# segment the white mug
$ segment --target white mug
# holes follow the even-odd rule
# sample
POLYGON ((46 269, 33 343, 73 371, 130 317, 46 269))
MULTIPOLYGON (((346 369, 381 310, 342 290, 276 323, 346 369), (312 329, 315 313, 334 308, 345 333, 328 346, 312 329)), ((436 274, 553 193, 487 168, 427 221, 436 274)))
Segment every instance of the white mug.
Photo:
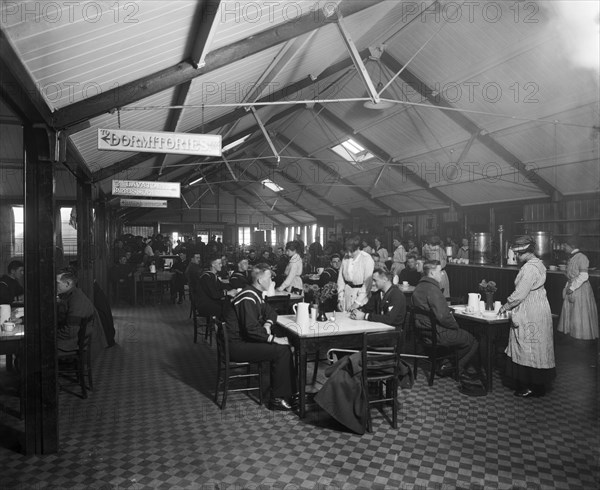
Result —
POLYGON ((15 327, 15 323, 11 322, 5 322, 3 325, 3 327, 4 331, 8 332, 12 332, 13 331, 15 327))
POLYGON ((486 308, 485 307, 485 301, 479 301, 479 310, 480 312, 484 312, 486 308))
POLYGON ((498 313, 501 307, 502 306, 501 301, 495 301, 494 304, 494 312, 497 313, 498 313))

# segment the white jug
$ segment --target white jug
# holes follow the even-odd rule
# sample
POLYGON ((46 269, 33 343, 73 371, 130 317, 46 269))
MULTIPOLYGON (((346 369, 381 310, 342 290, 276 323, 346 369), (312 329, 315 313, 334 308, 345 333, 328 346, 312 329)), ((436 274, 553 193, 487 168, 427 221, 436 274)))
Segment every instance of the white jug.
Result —
POLYGON ((296 323, 302 328, 307 328, 310 326, 309 303, 300 302, 302 303, 297 303, 293 305, 293 310, 296 315, 296 323))
POLYGON ((476 312, 479 311, 479 302, 481 299, 481 295, 478 293, 468 293, 468 302, 467 306, 468 310, 472 312, 476 312))

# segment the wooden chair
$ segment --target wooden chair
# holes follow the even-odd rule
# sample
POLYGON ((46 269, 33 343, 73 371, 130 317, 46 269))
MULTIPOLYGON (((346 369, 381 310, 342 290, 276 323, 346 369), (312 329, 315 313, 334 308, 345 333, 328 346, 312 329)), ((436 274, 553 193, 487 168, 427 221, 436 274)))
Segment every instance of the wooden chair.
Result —
POLYGON ((157 273, 142 272, 140 275, 141 288, 142 296, 142 303, 146 304, 147 300, 150 300, 151 304, 153 305, 161 299, 162 295, 162 291, 159 283, 157 279, 157 273))
POLYGON ((437 320, 433 312, 412 306, 412 314, 411 323, 415 355, 420 344, 426 356, 414 356, 413 367, 415 380, 417 377, 418 359, 424 359, 430 363, 431 368, 428 379, 429 386, 433 385, 434 379, 438 365, 438 361, 451 357, 454 357, 454 378, 458 381, 458 360, 457 349, 453 347, 447 347, 438 345, 437 340, 437 320), (431 326, 429 330, 419 329, 416 325, 416 318, 418 314, 429 318, 431 326))
MULTIPOLYGON (((58 378, 62 377, 77 382, 81 389, 81 398, 86 399, 88 390, 93 391, 92 367, 91 358, 91 335, 88 335, 88 327, 92 327, 94 318, 90 317, 82 320, 78 334, 78 346, 77 350, 71 351, 58 351, 58 378), (86 377, 89 382, 89 388, 86 382, 86 377)), ((67 392, 71 392, 64 388, 64 384, 59 387, 67 392)))
POLYGON ((258 390, 258 401, 261 406, 263 402, 262 393, 262 362, 234 362, 230 360, 228 337, 226 325, 222 322, 213 317, 212 322, 214 326, 217 346, 217 375, 214 399, 218 406, 218 397, 222 387, 223 394, 220 408, 225 410, 227 398, 229 392, 245 392, 258 390), (246 380, 246 388, 229 389, 229 384, 231 380, 246 380), (251 379, 258 379, 258 386, 248 386, 251 379), (257 372, 252 371, 252 366, 256 366, 257 372))
POLYGON ((392 331, 390 332, 380 332, 364 333, 363 338, 363 344, 361 352, 363 371, 363 388, 366 392, 369 406, 367 417, 367 430, 372 433, 371 405, 379 405, 391 403, 392 409, 391 426, 397 429, 398 399, 398 392, 400 369, 400 358, 402 331, 392 331), (368 389, 374 385, 377 389, 377 394, 374 400, 368 389), (385 346, 385 351, 377 351, 377 347, 385 346))
POLYGON ((190 293, 191 311, 191 315, 193 319, 193 339, 194 343, 197 343, 199 331, 203 325, 205 329, 204 334, 204 338, 212 347, 212 333, 214 326, 212 321, 212 317, 208 315, 202 315, 199 313, 198 306, 195 296, 190 293), (200 323, 200 319, 204 319, 204 324, 200 323))
MULTIPOLYGON (((368 402, 367 409, 364 419, 366 424, 365 429, 372 433, 371 405, 391 404, 392 412, 390 421, 393 428, 397 428, 398 410, 399 406, 398 394, 402 340, 402 330, 365 333, 362 338, 362 346, 360 350, 346 349, 330 349, 326 356, 331 359, 332 353, 339 353, 350 354, 360 352, 361 358, 362 373, 361 373, 363 389, 368 402)), ((383 407, 381 411, 383 415, 383 407)))

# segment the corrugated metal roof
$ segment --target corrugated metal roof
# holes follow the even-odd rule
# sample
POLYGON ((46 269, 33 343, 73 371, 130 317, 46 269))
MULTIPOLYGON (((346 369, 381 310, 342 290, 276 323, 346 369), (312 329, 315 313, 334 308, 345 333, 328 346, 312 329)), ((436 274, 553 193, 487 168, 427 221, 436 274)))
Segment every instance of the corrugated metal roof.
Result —
POLYGON ((210 47, 211 51, 255 35, 267 29, 286 22, 292 22, 304 15, 312 12, 318 15, 317 10, 322 5, 329 2, 321 0, 270 1, 263 1, 241 2, 237 0, 226 0, 221 2, 217 16, 219 23, 218 29, 210 47))
MULTIPOLYGON (((220 69, 211 72, 204 76, 194 79, 191 85, 186 105, 200 106, 204 104, 239 104, 244 102, 248 94, 281 48, 279 45, 244 59, 220 69)), ((237 107, 207 107, 203 109, 199 107, 184 110, 178 126, 180 131, 189 131, 200 126, 203 120, 207 122, 233 111, 237 107)))
POLYGON ((104 92, 178 63, 184 58, 196 9, 200 1, 142 2, 47 2, 32 1, 23 3, 16 14, 5 13, 3 27, 13 42, 17 51, 51 108, 60 108, 100 92, 104 92), (25 12, 33 12, 39 14, 34 21, 25 12))
MULTIPOLYGON (((422 106, 399 106, 383 111, 370 111, 360 102, 327 103, 325 108, 393 159, 390 169, 402 164, 462 206, 545 196, 532 182, 524 182, 511 164, 495 153, 511 154, 532 168, 564 194, 593 191, 598 189, 598 132, 598 73, 573 66, 561 32, 553 23, 554 10, 549 5, 529 2, 540 9, 532 13, 527 5, 486 2, 470 5, 443 1, 440 13, 414 19, 414 9, 431 5, 389 0, 347 18, 345 22, 359 50, 385 41, 385 51, 444 97, 462 114, 449 114, 427 103, 422 106), (459 117, 484 130, 507 151, 495 152, 475 139, 462 164, 472 171, 457 173, 453 168, 472 135, 455 121, 459 117), (503 178, 490 181, 490 172, 500 174, 503 178), (496 20, 490 17, 498 9, 502 15, 496 20), (556 126, 537 119, 558 120, 556 126), (458 7, 461 18, 451 16, 458 7)), ((195 22, 203 1, 143 2, 75 2, 62 4, 27 0, 15 16, 4 2, 2 27, 52 109, 61 108, 96 94, 184 62, 197 35, 195 22)), ((437 209, 446 205, 440 198, 399 172, 388 169, 374 188, 383 163, 375 160, 353 165, 329 150, 332 146, 350 137, 314 111, 302 109, 268 127, 277 148, 283 148, 278 132, 306 151, 307 155, 333 167, 347 182, 328 185, 309 173, 314 165, 309 158, 295 160, 302 172, 298 179, 342 208, 362 207, 376 214, 386 214, 386 207, 354 191, 354 184, 401 212, 437 209)), ((221 2, 211 51, 245 39, 251 44, 255 35, 323 5, 324 1, 302 0, 295 2, 221 2)), ((282 43, 193 80, 185 104, 241 103, 252 85, 265 77, 286 44, 282 43)), ((265 94, 321 73, 327 67, 349 55, 334 24, 302 37, 309 39, 272 81, 265 94)), ((117 114, 107 114, 91 119, 89 128, 70 136, 87 164, 95 172, 134 154, 97 151, 97 127, 117 128, 117 114)), ((365 97, 365 89, 353 66, 303 89, 300 94, 289 94, 289 100, 365 97)), ((121 112, 121 128, 160 131, 166 128, 169 110, 121 112)), ((190 131, 233 111, 233 106, 183 109, 176 131, 190 131)), ((400 79, 383 95, 415 103, 426 102, 400 79)), ((174 102, 175 87, 129 106, 168 106, 174 102)), ((150 176, 160 160, 149 153, 148 159, 126 172, 127 176, 150 176)), ((285 180, 286 193, 307 209, 315 204, 298 185, 285 180)), ((375 84, 387 82, 392 72, 373 60, 365 62, 375 84)), ((241 118, 230 136, 241 135, 256 123, 249 113, 241 118)), ((274 106, 257 109, 263 123, 287 106, 274 106)), ((257 183, 242 182, 266 200, 272 194, 257 183)), ((197 165, 192 164, 165 177, 182 178, 197 165)), ((165 161, 166 169, 186 158, 169 155, 165 161)), ((262 152, 268 146, 261 140, 245 150, 262 152)), ((284 158, 275 179, 295 161, 284 158)), ((313 220, 301 211, 297 216, 301 222, 313 220)), ((287 214, 295 206, 278 203, 287 214)), ((260 171, 273 169, 270 158, 260 171)), ((226 171, 214 178, 229 179, 226 171)), ((237 169, 250 161, 240 160, 237 169)))

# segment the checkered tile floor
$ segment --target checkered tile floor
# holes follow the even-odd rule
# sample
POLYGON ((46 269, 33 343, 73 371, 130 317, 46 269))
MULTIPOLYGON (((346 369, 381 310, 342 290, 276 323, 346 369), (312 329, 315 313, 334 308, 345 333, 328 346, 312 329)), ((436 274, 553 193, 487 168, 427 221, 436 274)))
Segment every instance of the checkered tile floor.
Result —
POLYGON ((588 345, 557 341, 557 378, 553 392, 541 399, 518 399, 495 378, 495 391, 487 397, 469 398, 460 394, 451 378, 436 379, 434 387, 428 387, 421 371, 414 389, 402 391, 399 429, 395 430, 374 410, 374 433, 361 436, 351 433, 315 408, 304 421, 292 413, 270 412, 242 394, 231 394, 226 411, 222 411, 211 401, 215 374, 213 349, 204 343, 193 344, 189 304, 115 309, 119 345, 101 352, 94 369, 96 389, 86 401, 64 393, 60 395, 60 453, 53 455, 29 458, 14 452, 10 437, 14 419, 4 414, 0 420, 0 489, 104 489, 129 488, 238 490, 245 489, 441 489, 462 488, 485 489, 588 489, 599 488, 596 352, 588 345))

